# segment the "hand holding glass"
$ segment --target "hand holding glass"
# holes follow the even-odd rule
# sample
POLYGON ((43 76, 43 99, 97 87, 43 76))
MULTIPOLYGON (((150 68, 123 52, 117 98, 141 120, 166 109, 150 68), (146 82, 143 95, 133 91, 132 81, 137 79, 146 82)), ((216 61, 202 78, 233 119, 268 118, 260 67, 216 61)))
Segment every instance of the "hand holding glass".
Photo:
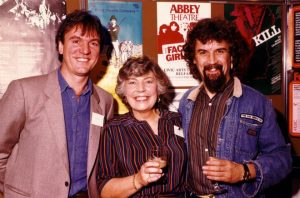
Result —
POLYGON ((151 151, 151 155, 150 157, 152 161, 154 161, 158 162, 161 169, 165 168, 167 166, 168 160, 168 151, 166 146, 157 146, 153 147, 151 151))
MULTIPOLYGON (((221 194, 228 192, 226 191, 228 190, 220 186, 218 182, 216 181, 212 181, 213 187, 214 189, 214 193, 212 194, 216 195, 221 194)), ((210 157, 209 151, 206 147, 205 150, 206 154, 207 153, 208 159, 209 161, 209 155, 210 157)))
POLYGON ((158 182, 166 183, 167 181, 167 179, 165 173, 167 172, 167 168, 169 156, 169 154, 167 146, 156 146, 151 149, 151 154, 150 159, 151 161, 155 161, 159 163, 159 168, 162 169, 164 174, 158 182))

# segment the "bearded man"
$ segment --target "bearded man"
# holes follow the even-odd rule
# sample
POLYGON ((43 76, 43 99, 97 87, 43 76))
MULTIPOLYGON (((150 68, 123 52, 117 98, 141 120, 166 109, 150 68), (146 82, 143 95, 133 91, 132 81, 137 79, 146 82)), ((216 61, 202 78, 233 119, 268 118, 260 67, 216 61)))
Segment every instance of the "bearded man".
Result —
POLYGON ((221 19, 201 19, 188 33, 186 42, 183 48, 184 57, 194 78, 200 80, 200 86, 194 87, 187 91, 181 99, 179 110, 182 116, 185 139, 187 144, 189 157, 187 182, 191 197, 264 197, 264 190, 280 181, 291 171, 292 163, 289 145, 285 141, 276 120, 276 115, 270 100, 255 90, 241 83, 237 76, 243 72, 249 55, 249 49, 245 41, 234 25, 221 19))

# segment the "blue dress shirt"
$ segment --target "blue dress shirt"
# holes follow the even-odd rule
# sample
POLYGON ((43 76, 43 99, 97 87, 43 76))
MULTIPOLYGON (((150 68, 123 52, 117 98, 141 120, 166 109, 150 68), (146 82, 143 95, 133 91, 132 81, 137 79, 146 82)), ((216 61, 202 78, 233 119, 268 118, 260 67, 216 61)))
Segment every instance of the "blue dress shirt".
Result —
POLYGON ((68 156, 69 160, 70 180, 71 181, 69 195, 70 197, 80 191, 84 191, 87 190, 87 167, 88 145, 88 140, 90 121, 90 99, 92 92, 92 83, 90 79, 89 79, 87 88, 80 96, 76 96, 74 91, 68 84, 63 77, 60 70, 58 70, 58 78, 61 91, 62 100, 64 113, 64 117, 67 140, 68 156))

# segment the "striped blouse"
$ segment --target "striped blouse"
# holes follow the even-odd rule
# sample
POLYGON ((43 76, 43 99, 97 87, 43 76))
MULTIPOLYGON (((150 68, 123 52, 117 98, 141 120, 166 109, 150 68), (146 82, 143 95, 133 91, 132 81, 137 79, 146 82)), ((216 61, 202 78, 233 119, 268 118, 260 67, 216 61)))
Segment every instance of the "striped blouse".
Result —
POLYGON ((180 133, 181 131, 181 119, 179 114, 177 113, 164 110, 161 113, 158 125, 158 135, 155 135, 150 126, 146 121, 140 121, 134 118, 131 113, 127 113, 114 118, 107 123, 101 136, 99 158, 100 156, 100 168, 99 172, 100 192, 104 186, 111 178, 128 176, 137 173, 140 169, 141 165, 147 161, 151 148, 156 145, 167 145, 170 155, 166 177, 167 178, 166 182, 154 182, 142 188, 135 194, 131 197, 157 197, 159 194, 168 193, 184 192, 185 185, 184 184, 185 179, 187 155, 184 140, 180 133))

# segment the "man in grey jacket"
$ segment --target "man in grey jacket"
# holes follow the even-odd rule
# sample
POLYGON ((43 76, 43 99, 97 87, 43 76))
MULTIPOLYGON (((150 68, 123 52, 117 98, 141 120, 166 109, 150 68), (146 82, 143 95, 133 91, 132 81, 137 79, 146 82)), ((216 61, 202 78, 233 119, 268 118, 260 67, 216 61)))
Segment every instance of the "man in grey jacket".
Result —
POLYGON ((47 75, 39 76, 16 80, 11 83, 0 101, 0 189, 4 194, 5 198, 22 198, 26 197, 37 198, 45 198, 88 197, 95 198, 99 197, 97 177, 98 170, 97 161, 99 157, 98 151, 100 136, 104 122, 113 116, 113 99, 110 94, 93 84, 89 76, 92 70, 98 61, 102 34, 100 19, 86 11, 74 11, 67 16, 58 29, 56 37, 57 48, 62 62, 60 68, 47 75))

